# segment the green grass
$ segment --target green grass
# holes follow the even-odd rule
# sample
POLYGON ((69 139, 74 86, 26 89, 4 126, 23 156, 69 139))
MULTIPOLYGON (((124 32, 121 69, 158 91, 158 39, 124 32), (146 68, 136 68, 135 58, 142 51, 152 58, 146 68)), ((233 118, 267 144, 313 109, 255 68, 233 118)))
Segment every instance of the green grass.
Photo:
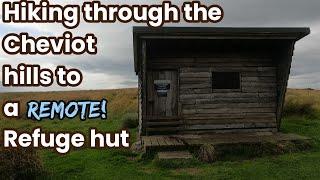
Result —
MULTIPOLYGON (((124 149, 107 149, 102 150, 90 149, 83 149, 73 150, 69 153, 65 155, 60 155, 52 150, 41 150, 40 154, 44 164, 49 173, 48 177, 54 179, 60 179, 64 178, 73 179, 171 179, 319 179, 320 175, 320 117, 319 114, 315 117, 309 117, 295 116, 287 117, 283 120, 282 127, 282 132, 294 133, 310 137, 314 140, 315 144, 311 151, 295 153, 290 153, 277 156, 268 156, 247 160, 219 161, 212 164, 203 163, 196 160, 184 161, 177 161, 170 163, 147 159, 141 159, 140 156, 124 149)), ((122 115, 128 113, 133 113, 136 109, 136 105, 120 105, 124 102, 127 103, 125 99, 131 99, 134 104, 136 93, 121 91, 117 92, 101 92, 101 96, 117 97, 118 92, 127 98, 110 98, 110 109, 117 109, 108 120, 94 120, 82 121, 78 120, 48 121, 35 122, 28 120, 0 120, 0 128, 13 128, 21 130, 30 130, 39 126, 46 131, 79 131, 88 134, 88 128, 95 127, 100 131, 116 131, 121 128, 122 122, 122 115)), ((131 142, 133 142, 136 136, 136 129, 131 129, 131 142)), ((5 98, 10 98, 11 94, 5 94, 5 98)), ((4 97, 0 93, 0 100, 4 97)), ((320 92, 317 98, 320 99, 320 92)), ((294 94, 291 90, 289 93, 294 94)))

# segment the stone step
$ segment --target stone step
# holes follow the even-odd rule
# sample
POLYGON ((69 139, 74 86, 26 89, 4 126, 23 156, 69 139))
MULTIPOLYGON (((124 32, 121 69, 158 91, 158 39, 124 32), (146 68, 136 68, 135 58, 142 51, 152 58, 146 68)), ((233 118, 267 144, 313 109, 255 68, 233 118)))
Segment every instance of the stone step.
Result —
POLYGON ((164 152, 158 152, 157 156, 159 158, 157 159, 164 160, 181 159, 189 159, 193 158, 192 154, 190 152, 186 151, 168 151, 164 152))

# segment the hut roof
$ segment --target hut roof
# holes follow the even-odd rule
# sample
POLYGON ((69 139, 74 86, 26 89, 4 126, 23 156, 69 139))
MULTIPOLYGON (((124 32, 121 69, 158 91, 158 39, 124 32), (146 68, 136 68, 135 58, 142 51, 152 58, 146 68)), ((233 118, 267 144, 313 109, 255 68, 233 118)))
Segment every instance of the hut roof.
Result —
POLYGON ((296 28, 290 27, 289 28, 283 27, 280 28, 276 27, 262 27, 257 28, 253 27, 247 28, 236 27, 238 28, 230 27, 163 27, 159 28, 139 27, 133 27, 134 58, 135 70, 136 72, 140 72, 139 71, 141 56, 141 52, 140 54, 142 40, 151 39, 261 39, 259 40, 267 39, 297 41, 310 33, 310 29, 304 27, 300 28, 296 28))

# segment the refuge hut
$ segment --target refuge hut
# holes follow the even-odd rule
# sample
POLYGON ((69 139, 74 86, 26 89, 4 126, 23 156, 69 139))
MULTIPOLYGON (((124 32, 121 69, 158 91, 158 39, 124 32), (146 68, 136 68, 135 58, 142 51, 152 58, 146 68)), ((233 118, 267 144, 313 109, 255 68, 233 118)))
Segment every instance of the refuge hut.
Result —
POLYGON ((133 27, 134 61, 135 71, 138 76, 139 84, 139 136, 164 135, 205 134, 210 133, 277 132, 281 124, 281 117, 294 48, 295 42, 302 38, 310 33, 310 28, 207 28, 165 27, 161 28, 133 27))

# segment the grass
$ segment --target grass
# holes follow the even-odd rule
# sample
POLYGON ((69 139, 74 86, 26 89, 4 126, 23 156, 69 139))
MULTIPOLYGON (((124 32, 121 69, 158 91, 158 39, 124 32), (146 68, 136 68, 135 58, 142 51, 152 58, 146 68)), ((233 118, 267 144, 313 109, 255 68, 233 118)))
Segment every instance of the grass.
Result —
MULTIPOLYGON (((310 137, 314 140, 315 144, 311 151, 295 153, 289 153, 277 156, 267 156, 246 160, 239 160, 221 161, 211 164, 199 162, 197 160, 168 162, 159 162, 156 160, 142 159, 137 155, 125 149, 107 149, 103 150, 89 149, 83 149, 73 150, 66 155, 60 155, 53 151, 49 150, 40 150, 39 152, 44 165, 49 173, 47 177, 53 179, 61 179, 67 177, 71 179, 167 179, 319 179, 320 175, 320 91, 304 90, 289 90, 286 97, 298 99, 302 102, 307 99, 313 99, 312 108, 315 108, 315 116, 309 116, 305 113, 291 114, 283 119, 282 130, 284 132, 296 133, 310 137)), ((75 99, 99 99, 106 98, 110 101, 108 109, 110 113, 108 120, 95 120, 81 121, 77 119, 71 120, 48 120, 37 122, 22 119, 16 120, 8 120, 0 116, 0 128, 13 128, 21 130, 30 130, 38 126, 47 131, 79 131, 87 134, 89 128, 95 127, 100 131, 116 131, 121 128, 124 119, 122 115, 130 113, 135 113, 137 109, 137 89, 125 89, 123 90, 89 91, 71 92, 31 93, 12 93, 0 94, 0 104, 7 100, 19 100, 23 104, 31 99, 55 99, 53 100, 62 99, 68 100, 75 99)), ((136 136, 136 129, 130 129, 131 135, 131 142, 133 142, 136 136)))
POLYGON ((138 117, 138 113, 127 113, 129 114, 124 114, 122 118, 122 127, 123 129, 134 128, 138 127, 139 123, 138 117))

